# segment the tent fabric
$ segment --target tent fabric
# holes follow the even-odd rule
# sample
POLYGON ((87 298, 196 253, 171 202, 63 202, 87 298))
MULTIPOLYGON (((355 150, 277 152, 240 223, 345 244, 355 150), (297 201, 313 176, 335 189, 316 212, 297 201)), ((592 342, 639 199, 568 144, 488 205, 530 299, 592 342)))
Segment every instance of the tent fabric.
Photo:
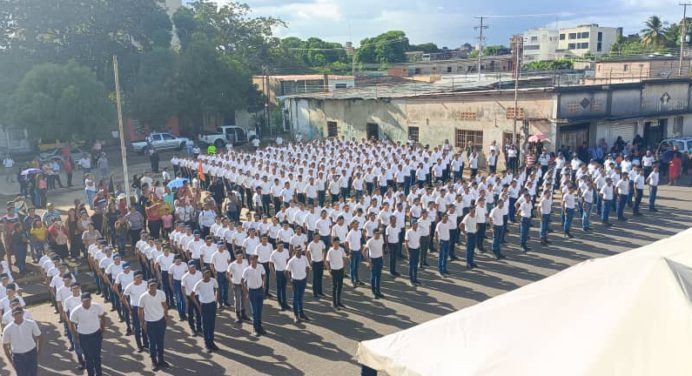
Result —
POLYGON ((676 235, 621 254, 582 262, 554 275, 456 312, 390 335, 359 343, 357 357, 358 363, 391 375, 532 375, 628 375, 692 375, 692 228, 676 235))

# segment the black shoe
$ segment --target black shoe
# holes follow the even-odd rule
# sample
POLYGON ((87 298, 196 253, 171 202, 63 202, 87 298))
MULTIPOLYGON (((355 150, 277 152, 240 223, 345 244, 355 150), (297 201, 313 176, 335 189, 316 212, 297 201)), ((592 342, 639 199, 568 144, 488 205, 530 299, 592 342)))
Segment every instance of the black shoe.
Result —
POLYGON ((377 297, 384 299, 385 297, 386 296, 381 293, 376 294, 379 296, 377 297))
POLYGON ((502 255, 498 255, 500 256, 496 256, 496 259, 499 260, 506 259, 506 256, 502 255))
POLYGON ((262 326, 261 328, 260 326, 259 331, 262 335, 266 335, 267 334, 265 330, 264 330, 262 326))
POLYGON ((145 351, 146 350, 145 347, 141 346, 138 346, 138 352, 141 353, 145 351))
POLYGON ((326 294, 322 293, 317 293, 320 295, 318 296, 325 297, 326 297, 326 294))
POLYGON ((294 318, 294 324, 298 325, 299 323, 300 325, 301 321, 300 317, 296 316, 294 318))
POLYGON ((207 347, 206 350, 207 353, 210 353, 214 351, 212 347, 207 347))
POLYGON ((126 334, 124 335, 129 336, 133 335, 133 331, 131 329, 127 329, 126 334))
POLYGON ((268 294, 265 294, 265 298, 272 298, 275 296, 270 293, 266 293, 268 294))
POLYGON ((526 246, 524 247, 522 247, 524 253, 528 252, 532 249, 530 247, 526 246))
POLYGON ((376 294, 373 294, 373 298, 376 299, 380 299, 380 296, 376 294))
POLYGON ((659 211, 655 208, 651 209, 648 209, 653 212, 657 212, 659 211))
POLYGON ((154 364, 152 370, 153 372, 157 372, 160 371, 160 366, 158 364, 154 364))
POLYGON ((300 313, 300 318, 305 321, 311 321, 308 316, 307 317, 304 313, 300 313))
POLYGON ((346 306, 344 304, 340 303, 337 304, 341 307, 341 308, 346 309, 346 306))
POLYGON ((254 331, 252 335, 255 337, 257 337, 257 338, 261 336, 261 333, 257 332, 259 331, 254 331))
POLYGON ((240 318, 237 319, 233 322, 236 324, 242 324, 243 320, 240 318))
POLYGON ((179 321, 185 321, 187 320, 187 316, 185 315, 184 315, 180 317, 179 321))
POLYGON ((340 310, 339 306, 336 304, 332 304, 332 308, 337 311, 340 310))
POLYGON ((251 319, 247 316, 244 314, 243 313, 242 319, 247 321, 251 321, 251 319))
POLYGON ((169 368, 170 366, 170 364, 165 361, 163 361, 159 363, 159 366, 165 368, 169 368))

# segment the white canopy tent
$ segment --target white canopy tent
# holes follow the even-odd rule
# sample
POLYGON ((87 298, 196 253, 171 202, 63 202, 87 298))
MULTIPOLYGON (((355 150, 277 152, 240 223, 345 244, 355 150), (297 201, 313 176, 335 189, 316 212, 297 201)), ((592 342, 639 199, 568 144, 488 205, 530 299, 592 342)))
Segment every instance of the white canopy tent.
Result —
POLYGON ((532 375, 608 375, 667 375, 692 375, 692 228, 679 234, 628 252, 609 257, 585 261, 552 276, 454 313, 378 339, 360 342, 356 358, 360 364, 393 375, 532 375))

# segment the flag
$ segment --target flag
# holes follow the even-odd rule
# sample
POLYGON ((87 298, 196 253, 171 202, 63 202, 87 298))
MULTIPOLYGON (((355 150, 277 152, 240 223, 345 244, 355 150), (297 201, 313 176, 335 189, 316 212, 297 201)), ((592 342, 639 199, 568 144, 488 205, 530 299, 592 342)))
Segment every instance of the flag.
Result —
POLYGON ((205 181, 205 175, 203 170, 202 163, 201 161, 198 161, 198 166, 197 170, 198 174, 198 177, 200 181, 205 181))

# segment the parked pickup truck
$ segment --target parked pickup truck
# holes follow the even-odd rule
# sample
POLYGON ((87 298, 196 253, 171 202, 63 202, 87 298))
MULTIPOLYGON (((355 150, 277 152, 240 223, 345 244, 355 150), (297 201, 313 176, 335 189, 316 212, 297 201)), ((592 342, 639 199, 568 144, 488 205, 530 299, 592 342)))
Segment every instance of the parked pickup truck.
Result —
POLYGON ((198 140, 202 143, 208 145, 213 145, 219 148, 223 147, 227 144, 237 145, 251 141, 257 137, 255 130, 249 130, 239 126, 229 125, 225 125, 217 127, 217 128, 215 133, 207 133, 199 135, 198 140))
POLYGON ((169 133, 152 133, 142 141, 134 142, 131 144, 132 148, 135 152, 142 153, 148 148, 153 148, 158 151, 167 150, 182 150, 190 140, 184 137, 178 137, 174 136, 169 133))

